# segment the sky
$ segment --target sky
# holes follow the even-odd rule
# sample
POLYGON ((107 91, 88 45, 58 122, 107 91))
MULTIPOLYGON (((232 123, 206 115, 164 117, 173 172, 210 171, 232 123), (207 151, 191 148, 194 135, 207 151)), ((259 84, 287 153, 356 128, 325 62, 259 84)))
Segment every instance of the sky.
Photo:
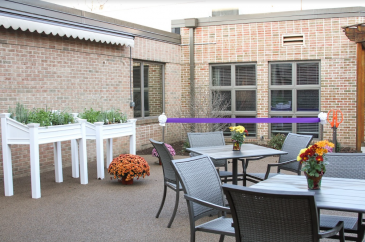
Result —
POLYGON ((64 0, 42 0, 69 7, 83 10, 142 25, 171 32, 171 20, 175 19, 196 18, 208 17, 212 15, 212 10, 221 9, 238 8, 240 14, 266 13, 270 12, 295 11, 313 9, 355 7, 360 6, 365 7, 365 0, 278 0, 274 1, 266 0, 155 0, 64 0))

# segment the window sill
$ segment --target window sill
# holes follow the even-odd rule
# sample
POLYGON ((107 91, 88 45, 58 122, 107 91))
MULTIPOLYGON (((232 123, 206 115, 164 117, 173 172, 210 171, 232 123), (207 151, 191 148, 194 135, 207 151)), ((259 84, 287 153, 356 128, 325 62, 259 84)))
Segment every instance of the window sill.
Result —
POLYGON ((137 125, 143 125, 154 124, 159 123, 158 118, 159 117, 149 117, 147 118, 137 118, 136 126, 137 125))

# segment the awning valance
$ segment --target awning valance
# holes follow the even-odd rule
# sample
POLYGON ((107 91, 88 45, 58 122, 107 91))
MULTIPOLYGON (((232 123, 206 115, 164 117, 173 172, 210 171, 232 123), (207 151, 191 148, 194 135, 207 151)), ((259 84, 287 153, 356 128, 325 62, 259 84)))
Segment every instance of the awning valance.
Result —
POLYGON ((28 30, 31 32, 35 32, 49 34, 76 38, 88 40, 98 42, 124 45, 134 47, 134 41, 133 37, 129 36, 119 35, 114 35, 107 33, 103 33, 100 31, 90 29, 84 30, 75 26, 62 26, 57 23, 47 23, 29 20, 30 19, 24 19, 16 18, 5 16, 0 16, 0 26, 4 26, 6 28, 12 28, 15 30, 20 29, 24 31, 28 30))

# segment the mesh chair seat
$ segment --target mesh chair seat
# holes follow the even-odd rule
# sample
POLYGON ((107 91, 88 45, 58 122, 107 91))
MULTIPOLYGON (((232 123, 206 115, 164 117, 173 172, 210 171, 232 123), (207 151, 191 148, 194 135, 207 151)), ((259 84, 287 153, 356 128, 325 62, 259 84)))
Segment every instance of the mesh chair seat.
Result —
POLYGON ((357 218, 355 217, 341 216, 331 215, 327 215, 324 214, 320 215, 320 227, 325 229, 326 228, 331 228, 335 226, 340 221, 344 221, 344 227, 345 231, 348 230, 357 230, 357 218))
POLYGON ((222 234, 230 236, 234 236, 235 234, 234 228, 232 225, 233 221, 232 218, 220 217, 218 218, 217 218, 208 222, 196 226, 196 230, 198 231, 202 231, 206 232, 222 234))
POLYGON ((174 169, 178 178, 182 185, 187 203, 189 214, 191 242, 195 242, 195 235, 196 231, 206 232, 220 234, 220 241, 223 241, 225 235, 234 236, 234 230, 232 226, 232 219, 224 217, 226 213, 229 212, 229 208, 225 207, 225 200, 222 189, 221 180, 213 163, 209 157, 201 155, 202 156, 196 156, 185 159, 175 160, 172 161, 174 169), (195 225, 196 221, 204 217, 218 215, 218 218, 209 221, 199 225, 195 225))

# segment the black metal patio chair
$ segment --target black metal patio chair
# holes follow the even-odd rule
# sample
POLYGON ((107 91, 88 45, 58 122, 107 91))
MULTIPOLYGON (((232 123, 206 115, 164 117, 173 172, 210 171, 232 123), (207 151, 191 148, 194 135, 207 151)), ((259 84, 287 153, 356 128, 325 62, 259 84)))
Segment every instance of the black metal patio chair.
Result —
POLYGON ((244 174, 243 179, 244 179, 243 183, 246 187, 246 181, 250 181, 254 183, 257 183, 261 181, 265 180, 278 174, 281 170, 285 170, 293 172, 301 176, 301 164, 297 161, 297 157, 301 149, 308 147, 313 137, 312 135, 304 135, 289 133, 286 138, 284 142, 281 150, 288 153, 280 156, 278 163, 268 164, 266 173, 247 173, 248 164, 250 160, 256 160, 264 158, 262 157, 256 157, 252 159, 246 159, 243 172, 244 174), (272 167, 277 167, 277 173, 270 173, 272 167))
POLYGON ((220 234, 220 242, 224 240, 225 235, 234 236, 234 229, 232 226, 232 219, 225 217, 225 213, 229 212, 229 208, 225 207, 225 201, 222 189, 221 181, 214 165, 209 157, 201 155, 202 156, 196 156, 185 159, 173 160, 172 162, 178 178, 182 185, 185 194, 184 196, 187 201, 189 216, 191 236, 191 242, 195 242, 195 235, 196 231, 201 231, 211 233, 220 234), (202 224, 195 225, 196 221, 203 217, 217 215, 218 217, 202 224))
POLYGON ((181 186, 176 178, 175 172, 172 166, 172 162, 173 158, 170 153, 166 146, 165 146, 163 142, 159 142, 152 139, 150 139, 150 141, 156 150, 159 155, 162 164, 164 179, 164 186, 163 195, 160 207, 156 215, 156 218, 158 218, 161 212, 165 202, 166 197, 167 189, 168 188, 172 189, 176 194, 175 204, 173 212, 170 220, 167 226, 169 229, 175 217, 177 211, 179 200, 179 192, 183 190, 181 186))
MULTIPOLYGON (((365 154, 361 153, 329 153, 324 157, 329 164, 326 165, 326 171, 324 177, 346 178, 351 179, 365 179, 365 154)), ((320 219, 320 225, 321 229, 327 229, 339 221, 344 221, 344 228, 346 233, 355 233, 358 229, 358 217, 321 214, 320 219)), ((359 240, 363 241, 365 231, 364 216, 363 214, 359 214, 362 218, 363 224, 361 224, 359 229, 362 229, 363 238, 359 240)), ((365 201, 358 201, 364 203, 365 201)))
MULTIPOLYGON (((188 133, 188 137, 189 143, 191 148, 201 147, 214 146, 223 146, 225 145, 225 141, 224 136, 222 131, 216 131, 214 132, 192 133, 188 133)), ((227 159, 221 159, 217 160, 215 159, 211 159, 214 165, 219 168, 219 167, 223 167, 224 169, 223 171, 218 169, 219 173, 219 175, 224 182, 232 181, 232 172, 228 171, 227 163, 228 163, 227 159)), ((238 180, 243 180, 243 173, 239 173, 238 176, 238 180)), ((190 156, 194 156, 199 154, 192 153, 191 151, 190 156)), ((242 165, 244 164, 244 160, 242 160, 242 165)))
POLYGON ((344 235, 343 222, 338 222, 335 227, 330 230, 322 232, 319 231, 317 209, 314 196, 314 192, 294 192, 276 191, 250 188, 228 184, 224 184, 223 189, 229 203, 231 210, 235 232, 236 241, 269 241, 292 242, 292 241, 301 242, 318 241, 323 238, 327 238, 336 235, 338 232, 341 238, 340 241, 344 241, 344 235))

